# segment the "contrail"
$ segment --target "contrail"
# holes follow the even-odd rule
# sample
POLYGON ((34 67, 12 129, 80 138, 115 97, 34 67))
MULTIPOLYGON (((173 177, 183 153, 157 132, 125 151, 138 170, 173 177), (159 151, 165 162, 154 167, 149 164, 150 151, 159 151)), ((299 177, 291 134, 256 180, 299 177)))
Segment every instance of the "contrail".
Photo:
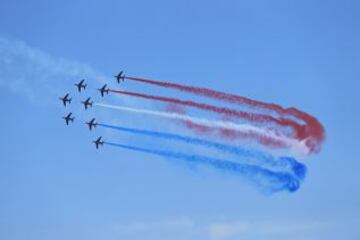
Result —
POLYGON ((296 154, 304 155, 308 154, 308 149, 303 143, 298 141, 279 134, 272 131, 245 124, 235 124, 235 123, 218 120, 211 120, 204 118, 198 118, 176 113, 172 113, 141 109, 112 105, 100 103, 94 103, 94 106, 96 106, 134 113, 150 115, 166 118, 185 121, 190 121, 197 124, 209 127, 213 127, 222 129, 226 129, 236 131, 252 134, 260 136, 265 136, 271 138, 275 140, 283 143, 292 150, 296 154))
POLYGON ((290 192, 294 192, 298 190, 300 186, 300 181, 295 177, 288 173, 284 172, 276 172, 260 167, 252 165, 246 164, 242 164, 231 161, 203 156, 199 155, 192 155, 175 152, 158 150, 156 149, 131 146, 127 145, 108 142, 105 142, 106 145, 112 146, 135 151, 156 155, 168 158, 183 160, 188 162, 202 164, 216 168, 216 169, 230 172, 238 174, 244 177, 249 180, 254 184, 264 190, 268 192, 276 192, 285 190, 290 192))
POLYGON ((191 86, 167 82, 127 76, 126 79, 173 89, 194 94, 211 98, 223 101, 237 104, 241 105, 245 105, 261 109, 270 110, 279 114, 283 116, 289 115, 306 122, 305 129, 299 137, 306 138, 306 136, 311 136, 311 138, 307 139, 306 143, 312 152, 316 152, 320 151, 320 146, 324 140, 325 136, 325 130, 321 123, 314 117, 307 113, 299 110, 295 108, 284 108, 277 104, 264 102, 255 100, 241 96, 237 95, 214 90, 207 88, 191 86))
POLYGON ((297 123, 289 119, 284 118, 278 119, 274 117, 269 115, 259 114, 241 111, 236 110, 224 107, 218 107, 213 105, 191 101, 174 98, 159 96, 145 94, 120 90, 116 90, 110 89, 111 92, 121 94, 137 97, 164 102, 178 104, 191 107, 216 113, 239 118, 244 119, 248 121, 262 123, 274 123, 280 126, 284 127, 288 127, 292 128, 295 132, 296 137, 300 140, 306 137, 302 134, 304 131, 304 127, 297 123))
POLYGON ((216 149, 225 152, 230 153, 241 157, 252 158, 251 163, 258 165, 267 165, 268 167, 272 167, 286 169, 290 169, 299 179, 304 179, 306 172, 306 167, 295 159, 291 157, 286 157, 274 158, 272 155, 259 151, 247 149, 237 146, 219 143, 202 139, 185 136, 176 134, 154 131, 131 128, 98 123, 98 126, 116 130, 130 133, 154 137, 158 138, 162 138, 170 140, 181 141, 187 143, 216 149))

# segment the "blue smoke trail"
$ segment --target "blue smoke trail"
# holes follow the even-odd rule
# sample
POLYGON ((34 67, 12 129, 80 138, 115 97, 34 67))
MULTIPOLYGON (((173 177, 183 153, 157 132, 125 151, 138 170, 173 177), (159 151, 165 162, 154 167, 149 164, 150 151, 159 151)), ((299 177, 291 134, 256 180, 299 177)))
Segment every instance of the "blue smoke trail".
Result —
POLYGON ((221 151, 231 153, 239 156, 253 158, 261 161, 261 164, 266 164, 271 167, 281 167, 283 168, 290 167, 290 169, 299 179, 304 180, 306 173, 306 166, 300 163, 291 157, 285 157, 275 158, 271 155, 259 151, 246 149, 236 146, 229 145, 206 140, 184 136, 176 134, 166 133, 161 132, 129 128, 104 124, 99 123, 98 126, 117 130, 132 133, 173 140, 182 141, 187 143, 200 145, 206 147, 215 148, 221 151))
POLYGON ((203 164, 215 167, 215 168, 236 173, 245 177, 267 192, 274 192, 286 190, 290 192, 294 192, 299 189, 300 185, 300 181, 295 177, 291 174, 283 172, 274 172, 264 168, 252 165, 236 163, 232 161, 225 160, 198 155, 190 155, 181 153, 145 148, 113 143, 109 142, 105 142, 104 144, 125 149, 146 153, 152 154, 164 157, 184 160, 190 162, 203 164))

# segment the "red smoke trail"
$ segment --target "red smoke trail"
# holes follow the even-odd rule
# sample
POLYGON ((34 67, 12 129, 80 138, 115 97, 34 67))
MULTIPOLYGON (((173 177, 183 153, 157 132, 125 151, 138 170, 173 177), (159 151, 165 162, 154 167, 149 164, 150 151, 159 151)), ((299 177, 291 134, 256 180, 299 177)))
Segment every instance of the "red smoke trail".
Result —
POLYGON ((159 81, 127 76, 126 79, 141 82, 159 86, 169 88, 176 89, 181 91, 188 92, 220 100, 232 103, 237 103, 272 110, 280 114, 284 114, 285 109, 280 106, 276 104, 262 102, 254 100, 244 97, 213 90, 208 88, 196 87, 185 85, 167 82, 159 81))
POLYGON ((263 123, 269 123, 271 122, 283 127, 291 127, 295 131, 297 139, 301 140, 304 138, 299 138, 304 135, 304 131, 305 131, 304 127, 293 121, 288 119, 283 118, 277 119, 271 116, 267 115, 251 113, 247 112, 239 111, 232 109, 221 107, 219 107, 212 105, 190 101, 182 100, 174 98, 164 97, 144 94, 133 92, 114 90, 109 90, 114 93, 122 94, 154 100, 175 104, 179 104, 196 108, 217 113, 240 118, 250 121, 254 122, 263 123))
POLYGON ((134 77, 126 77, 126 79, 150 84, 168 88, 170 88, 199 95, 228 102, 233 103, 255 107, 273 111, 281 115, 290 115, 295 117, 305 122, 306 124, 304 128, 297 132, 297 136, 300 140, 309 137, 313 139, 306 141, 306 145, 314 152, 320 151, 320 145, 323 141, 325 137, 325 132, 324 128, 318 120, 314 117, 295 108, 288 108, 286 109, 281 106, 276 104, 263 102, 251 99, 241 96, 222 92, 206 88, 185 85, 167 82, 158 81, 134 77))

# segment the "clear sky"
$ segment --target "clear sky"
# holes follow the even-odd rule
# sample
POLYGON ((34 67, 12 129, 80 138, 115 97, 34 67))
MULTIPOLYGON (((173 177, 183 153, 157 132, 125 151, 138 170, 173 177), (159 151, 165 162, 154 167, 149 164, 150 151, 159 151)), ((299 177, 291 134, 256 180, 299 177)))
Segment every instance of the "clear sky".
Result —
MULTIPOLYGON (((0 141, 0 240, 84 239, 127 240, 196 239, 295 239, 360 239, 360 207, 359 142, 360 98, 358 93, 360 70, 360 1, 348 0, 267 1, 263 0, 231 1, 164 1, 111 0, 91 1, 1 0, 0 5, 0 39, 7 39, 0 49, 0 123, 2 134, 0 141), (94 113, 81 111, 80 105, 72 109, 78 116, 77 123, 67 128, 60 117, 65 113, 57 98, 69 90, 77 103, 91 92, 76 95, 73 83, 81 77, 89 78, 89 88, 94 89, 101 84, 90 78, 96 75, 104 82, 114 83, 111 77, 121 69, 132 75, 209 87, 287 106, 294 106, 317 117, 326 128, 326 140, 320 153, 305 160, 309 171, 305 182, 297 192, 266 195, 260 193, 241 179, 212 171, 170 162, 158 157, 107 147, 98 152, 90 142, 100 134, 113 134, 98 130, 90 133, 81 123, 82 119, 87 119, 94 113)), ((102 112, 98 114, 111 121, 161 130, 162 123, 116 112, 102 112)), ((124 88, 153 93, 159 89, 125 81, 124 88)), ((151 107, 150 102, 141 102, 125 98, 112 101, 142 107, 151 107)), ((140 140, 117 133, 118 139, 133 144, 148 140, 140 140)))

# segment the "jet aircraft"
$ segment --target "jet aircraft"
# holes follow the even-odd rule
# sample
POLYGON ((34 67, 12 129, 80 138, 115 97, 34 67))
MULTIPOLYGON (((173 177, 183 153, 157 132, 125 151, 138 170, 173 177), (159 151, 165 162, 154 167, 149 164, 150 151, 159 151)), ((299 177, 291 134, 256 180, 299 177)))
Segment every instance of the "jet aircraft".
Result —
POLYGON ((62 101, 64 106, 66 106, 66 103, 69 103, 70 105, 71 101, 72 98, 69 98, 69 93, 68 93, 63 97, 58 98, 62 101))
POLYGON ((75 86, 77 86, 78 91, 81 92, 81 89, 84 89, 85 91, 87 84, 83 83, 86 81, 84 79, 82 80, 78 83, 75 84, 75 86))
POLYGON ((98 91, 100 91, 102 97, 104 97, 105 93, 108 94, 110 89, 105 87, 107 87, 107 84, 106 84, 104 85, 103 86, 103 87, 98 89, 98 91))
POLYGON ((71 117, 72 115, 71 111, 67 116, 62 117, 65 121, 67 126, 68 124, 69 126, 69 122, 74 122, 75 117, 71 117))
POLYGON ((114 76, 119 84, 121 79, 123 82, 125 79, 125 75, 124 75, 122 70, 119 74, 114 76))
POLYGON ((97 123, 95 122, 95 118, 92 118, 91 121, 84 123, 88 125, 90 131, 97 126, 97 123))
POLYGON ((90 97, 89 96, 86 100, 81 102, 83 105, 84 103, 85 110, 87 110, 89 106, 92 107, 93 102, 92 102, 90 97))
POLYGON ((100 144, 102 146, 104 143, 104 141, 101 141, 102 137, 101 136, 99 137, 94 141, 92 142, 96 145, 96 149, 100 148, 99 147, 100 144))

